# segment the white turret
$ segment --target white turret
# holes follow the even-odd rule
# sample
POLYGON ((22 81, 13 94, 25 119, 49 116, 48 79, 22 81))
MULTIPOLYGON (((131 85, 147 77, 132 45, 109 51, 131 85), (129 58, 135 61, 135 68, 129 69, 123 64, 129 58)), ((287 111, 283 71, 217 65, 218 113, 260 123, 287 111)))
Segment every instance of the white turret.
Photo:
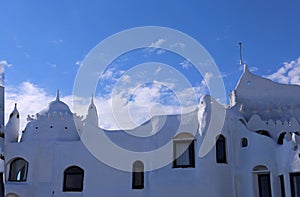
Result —
POLYGON ((14 109, 10 115, 8 122, 6 125, 5 132, 5 142, 18 142, 19 130, 20 124, 20 120, 19 113, 17 109, 17 104, 15 104, 15 108, 14 109))
POLYGON ((94 100, 92 95, 91 102, 91 103, 88 109, 88 113, 86 118, 85 123, 86 124, 92 125, 98 127, 98 118, 97 109, 94 103, 94 100))

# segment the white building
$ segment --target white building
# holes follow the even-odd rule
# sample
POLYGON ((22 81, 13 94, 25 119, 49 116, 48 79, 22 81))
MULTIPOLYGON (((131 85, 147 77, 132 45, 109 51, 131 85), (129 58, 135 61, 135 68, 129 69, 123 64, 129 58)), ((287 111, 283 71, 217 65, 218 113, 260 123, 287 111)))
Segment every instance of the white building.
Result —
POLYGON ((113 197, 124 196, 128 197, 205 196, 251 197, 255 196, 270 197, 300 197, 300 90, 300 86, 278 84, 250 73, 246 66, 236 88, 230 96, 230 107, 225 107, 219 104, 211 96, 205 96, 201 99, 198 110, 187 114, 155 117, 130 132, 152 131, 158 121, 165 117, 164 123, 157 133, 148 138, 139 138, 122 131, 107 131, 97 128, 99 132, 103 132, 115 143, 124 148, 140 152, 157 149, 169 141, 173 143, 172 148, 166 150, 166 157, 172 157, 174 161, 159 169, 151 171, 146 171, 158 157, 151 160, 133 160, 128 163, 124 163, 132 172, 122 171, 109 166, 95 158, 88 150, 82 141, 82 136, 92 127, 98 127, 98 119, 96 107, 92 101, 86 120, 76 127, 74 119, 79 122, 66 104, 59 100, 59 96, 49 104, 48 108, 38 113, 35 118, 28 118, 28 123, 19 142, 19 114, 16 107, 11 115, 5 130, 5 193, 6 197, 77 196, 100 196, 113 197), (218 120, 222 120, 222 114, 226 115, 224 125, 217 131, 218 120), (201 154, 201 147, 208 142, 207 148, 211 145, 206 154, 201 154))

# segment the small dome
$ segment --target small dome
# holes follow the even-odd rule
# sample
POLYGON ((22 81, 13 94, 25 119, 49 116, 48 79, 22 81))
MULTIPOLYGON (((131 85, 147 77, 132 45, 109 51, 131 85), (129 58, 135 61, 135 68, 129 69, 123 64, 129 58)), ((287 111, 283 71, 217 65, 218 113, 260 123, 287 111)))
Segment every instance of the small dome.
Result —
POLYGON ((53 101, 49 103, 48 107, 40 112, 39 114, 41 115, 45 115, 47 114, 56 112, 57 113, 72 113, 70 109, 67 104, 63 103, 65 102, 60 101, 59 94, 58 90, 57 93, 56 100, 53 101))

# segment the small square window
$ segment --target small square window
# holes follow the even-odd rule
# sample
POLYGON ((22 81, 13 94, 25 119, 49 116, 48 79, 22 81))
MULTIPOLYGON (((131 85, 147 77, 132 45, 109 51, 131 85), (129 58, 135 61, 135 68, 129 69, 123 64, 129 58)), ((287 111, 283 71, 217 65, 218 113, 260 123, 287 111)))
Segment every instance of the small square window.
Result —
POLYGON ((178 140, 174 141, 174 156, 173 167, 176 168, 194 168, 195 166, 195 159, 194 144, 194 140, 178 140))

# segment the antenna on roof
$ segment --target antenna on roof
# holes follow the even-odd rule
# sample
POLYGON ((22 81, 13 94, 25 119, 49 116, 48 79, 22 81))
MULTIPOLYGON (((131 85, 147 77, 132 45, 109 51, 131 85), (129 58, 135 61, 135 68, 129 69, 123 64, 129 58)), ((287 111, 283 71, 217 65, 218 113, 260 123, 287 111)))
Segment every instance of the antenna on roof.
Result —
POLYGON ((240 65, 243 65, 244 64, 242 58, 242 44, 243 43, 239 42, 240 54, 240 65))

